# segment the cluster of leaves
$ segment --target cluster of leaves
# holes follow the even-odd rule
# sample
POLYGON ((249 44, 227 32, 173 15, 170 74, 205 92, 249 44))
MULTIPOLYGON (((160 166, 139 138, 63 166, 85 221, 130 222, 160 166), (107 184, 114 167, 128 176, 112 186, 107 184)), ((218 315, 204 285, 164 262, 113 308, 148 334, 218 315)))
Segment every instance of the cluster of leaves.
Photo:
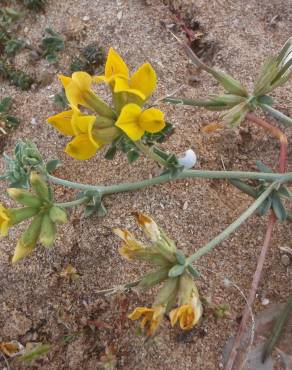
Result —
POLYGON ((33 11, 39 11, 44 10, 44 8, 46 4, 47 1, 45 0, 22 0, 23 4, 29 9, 33 11))
POLYGON ((43 56, 48 62, 53 63, 57 62, 58 58, 58 52, 63 51, 65 46, 64 41, 61 36, 50 28, 46 28, 45 30, 46 34, 42 41, 41 48, 40 46, 42 58, 43 56))
POLYGON ((103 65, 105 61, 105 54, 103 49, 97 42, 93 42, 88 45, 84 48, 81 51, 80 55, 74 58, 70 66, 70 70, 72 73, 78 71, 84 71, 90 74, 94 74, 96 68, 103 65))
POLYGON ((212 111, 228 111, 222 115, 222 119, 233 128, 242 122, 248 112, 252 111, 258 107, 268 112, 284 123, 292 125, 292 119, 272 108, 274 102, 272 98, 267 95, 271 93, 276 88, 284 85, 292 77, 292 36, 285 44, 278 55, 270 58, 264 65, 255 83, 253 91, 250 95, 246 88, 238 81, 228 74, 210 67, 205 64, 197 57, 189 46, 184 45, 187 53, 193 63, 199 68, 210 74, 223 86, 226 91, 224 95, 210 94, 208 99, 204 100, 197 100, 173 98, 166 98, 165 101, 175 104, 180 104, 203 107, 212 111))
POLYGON ((11 63, 8 62, 4 60, 0 60, 0 76, 1 78, 9 80, 11 84, 15 86, 20 88, 22 90, 29 90, 34 81, 33 77, 21 70, 14 68, 11 63))
POLYGON ((36 145, 30 141, 19 141, 16 145, 14 151, 14 156, 10 157, 4 153, 4 159, 6 163, 6 169, 5 173, 0 176, 0 180, 5 180, 9 182, 9 187, 18 188, 22 188, 26 189, 29 188, 29 178, 31 171, 36 170, 42 173, 51 173, 60 165, 60 161, 56 159, 51 159, 45 164, 41 155, 36 145))
MULTIPOLYGON (((292 221, 292 214, 285 208, 284 204, 285 200, 288 201, 292 201, 292 195, 288 188, 284 185, 282 185, 277 189, 273 190, 271 194, 260 206, 257 211, 259 215, 264 216, 271 209, 273 210, 278 220, 282 222, 286 220, 292 221)), ((265 180, 259 180, 257 186, 251 186, 245 182, 238 180, 230 180, 231 183, 238 188, 256 199, 266 190, 269 185, 265 180)), ((257 166, 260 172, 267 173, 272 173, 273 171, 268 167, 261 162, 257 160, 257 166)))
POLYGON ((9 128, 18 126, 19 122, 19 119, 9 113, 12 105, 12 98, 10 97, 4 97, 0 102, 0 123, 4 124, 5 129, 6 128, 9 128))
POLYGON ((14 85, 24 90, 28 90, 31 86, 33 82, 33 78, 25 72, 21 70, 16 69, 13 65, 12 57, 21 50, 25 45, 24 40, 19 40, 13 31, 13 25, 17 22, 22 18, 23 14, 15 9, 11 8, 2 8, 0 11, 0 77, 8 80, 14 85))

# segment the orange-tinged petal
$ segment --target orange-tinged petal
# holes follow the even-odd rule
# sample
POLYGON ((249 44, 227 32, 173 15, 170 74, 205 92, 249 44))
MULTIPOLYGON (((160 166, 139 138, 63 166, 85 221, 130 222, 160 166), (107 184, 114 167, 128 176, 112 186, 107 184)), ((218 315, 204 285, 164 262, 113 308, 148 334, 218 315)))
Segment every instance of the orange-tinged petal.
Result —
POLYGON ((95 155, 98 148, 93 144, 89 138, 88 134, 78 134, 73 140, 68 143, 65 149, 65 152, 72 157, 79 160, 86 160, 94 156, 95 155))
POLYGON ((165 126, 164 113, 159 110, 155 108, 151 108, 142 112, 142 113, 139 119, 139 125, 146 131, 151 133, 155 133, 161 131, 165 126))
POLYGON ((129 72, 128 68, 126 64, 119 54, 112 48, 110 48, 107 59, 105 67, 105 78, 109 78, 115 75, 122 75, 128 78, 129 76, 129 72))
POLYGON ((71 123, 73 112, 73 110, 68 110, 55 115, 48 118, 47 121, 49 123, 58 130, 58 131, 67 136, 74 136, 74 131, 72 127, 71 123))
POLYGON ((130 87, 139 91, 144 95, 144 99, 148 99, 152 94, 156 87, 157 83, 157 77, 155 72, 150 63, 145 63, 133 74, 130 80, 130 87))

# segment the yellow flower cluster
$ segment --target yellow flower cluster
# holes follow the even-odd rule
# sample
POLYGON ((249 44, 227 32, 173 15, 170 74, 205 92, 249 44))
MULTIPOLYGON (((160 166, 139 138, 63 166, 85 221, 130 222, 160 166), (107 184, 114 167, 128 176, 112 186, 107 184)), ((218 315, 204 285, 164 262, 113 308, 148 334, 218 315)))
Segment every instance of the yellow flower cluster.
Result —
POLYGON ((202 306, 197 288, 192 277, 188 271, 184 271, 181 275, 174 277, 169 277, 169 272, 174 265, 178 263, 176 257, 177 250, 172 240, 170 240, 154 221, 153 219, 146 215, 141 213, 135 213, 138 223, 152 243, 151 245, 145 245, 136 239, 128 230, 114 229, 114 233, 122 239, 123 243, 119 251, 122 256, 128 260, 137 260, 146 261, 154 265, 159 266, 159 269, 143 277, 140 281, 139 285, 144 288, 148 288, 156 284, 163 282, 163 286, 159 292, 152 307, 138 307, 128 316, 132 320, 137 320, 141 319, 141 329, 144 330, 147 336, 152 336, 155 332, 162 320, 164 315, 168 313, 172 327, 179 323, 181 330, 190 330, 197 324, 202 316, 202 306), (177 309, 172 307, 175 300, 177 300, 178 305, 177 309))
POLYGON ((71 77, 58 76, 64 88, 71 109, 48 118, 48 122, 64 135, 74 138, 66 145, 65 152, 75 159, 84 160, 91 158, 105 145, 110 143, 124 133, 133 141, 139 141, 145 132, 156 133, 162 130, 165 126, 164 114, 157 108, 141 109, 145 102, 152 94, 156 87, 157 81, 156 73, 149 63, 143 64, 131 77, 128 67, 121 57, 114 49, 110 47, 105 67, 105 75, 91 77, 87 72, 74 72, 71 77), (110 107, 96 95, 92 89, 93 83, 101 83, 104 82, 110 86, 113 96, 114 108, 110 107), (94 112, 91 116, 81 112, 80 105, 94 112))

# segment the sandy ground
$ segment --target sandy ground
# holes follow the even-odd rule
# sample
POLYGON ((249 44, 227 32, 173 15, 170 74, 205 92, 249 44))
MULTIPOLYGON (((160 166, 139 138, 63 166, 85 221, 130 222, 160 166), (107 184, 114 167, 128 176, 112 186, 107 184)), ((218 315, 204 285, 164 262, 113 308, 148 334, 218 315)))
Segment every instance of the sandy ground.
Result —
MULTIPOLYGON (((136 279, 144 268, 123 261, 117 252, 119 242, 110 230, 115 226, 136 228, 131 212, 139 210, 152 215, 186 253, 190 253, 208 241, 230 223, 247 207, 251 200, 224 181, 184 180, 135 192, 109 196, 104 201, 109 213, 104 219, 93 218, 84 219, 81 207, 72 211, 69 223, 60 229, 55 246, 49 250, 38 249, 32 256, 14 267, 8 263, 22 228, 16 228, 7 239, 1 240, 0 253, 1 266, 0 341, 18 340, 25 345, 29 342, 57 343, 52 352, 32 364, 11 363, 11 369, 84 369, 89 370, 104 368, 99 362, 107 346, 112 346, 116 354, 117 368, 130 370, 217 369, 222 367, 222 349, 227 339, 236 332, 244 300, 235 289, 223 287, 222 280, 226 277, 248 292, 265 231, 266 218, 253 217, 212 253, 201 260, 199 264, 213 271, 204 270, 204 280, 197 282, 202 294, 230 304, 231 318, 216 321, 212 316, 186 335, 165 322, 154 339, 146 343, 134 324, 126 319, 126 314, 138 305, 151 304, 151 294, 137 293, 105 299, 98 295, 97 291, 136 279), (60 277, 60 273, 70 262, 81 276, 77 281, 70 282, 60 277), (98 320, 108 324, 93 331, 83 330, 88 320, 98 320), (67 345, 59 344, 61 337, 79 332, 67 345)), ((66 156, 62 151, 67 140, 45 123, 47 117, 57 112, 52 96, 60 90, 57 73, 67 73, 70 60, 80 47, 97 40, 107 49, 112 46, 118 50, 133 70, 146 60, 151 62, 159 77, 159 84, 154 99, 170 93, 183 85, 181 94, 190 97, 204 97, 207 93, 220 90, 214 81, 203 73, 197 73, 166 28, 177 31, 174 17, 167 4, 157 0, 133 0, 125 1, 101 0, 59 1, 53 0, 46 6, 46 14, 26 17, 24 35, 33 43, 39 43, 41 30, 49 26, 67 36, 66 49, 58 66, 49 66, 44 60, 30 65, 29 69, 46 81, 40 88, 27 92, 21 92, 5 83, 1 86, 0 97, 11 95, 17 103, 16 113, 23 121, 7 142, 6 152, 11 153, 18 139, 30 139, 36 143, 46 159, 56 157, 62 160, 63 165, 56 173, 59 177, 81 182, 107 184, 146 178, 155 170, 155 166, 143 157, 130 167, 122 155, 110 163, 99 154, 90 161, 78 162, 66 156)), ((193 7, 188 0, 183 3, 183 12, 191 11, 204 34, 203 41, 207 46, 206 61, 232 73, 249 87, 266 57, 276 52, 292 32, 291 1, 273 0, 269 2, 247 1, 207 1, 198 0, 193 7)), ((276 169, 279 144, 251 124, 246 124, 244 129, 233 132, 226 130, 206 136, 200 131, 205 124, 218 121, 218 115, 201 110, 163 105, 162 108, 177 130, 163 147, 178 154, 192 147, 199 157, 197 169, 221 169, 223 162, 227 169, 255 170, 255 160, 261 160, 276 169)), ((272 303, 284 301, 291 290, 291 276, 288 268, 281 264, 279 246, 291 246, 291 228, 288 224, 277 225, 273 238, 273 244, 265 265, 255 307, 255 311, 263 309, 261 302, 265 297, 272 303)), ((275 92, 275 98, 279 98, 278 107, 291 116, 291 85, 275 92)), ((56 186, 56 196, 60 201, 74 198, 74 191, 56 186)), ((1 200, 9 204, 4 192, 6 186, 3 182, 1 200)), ((290 148, 288 166, 291 172, 292 151, 290 148)), ((292 128, 285 128, 289 138, 292 134, 292 128)), ((5 165, 1 159, 1 171, 5 165)))

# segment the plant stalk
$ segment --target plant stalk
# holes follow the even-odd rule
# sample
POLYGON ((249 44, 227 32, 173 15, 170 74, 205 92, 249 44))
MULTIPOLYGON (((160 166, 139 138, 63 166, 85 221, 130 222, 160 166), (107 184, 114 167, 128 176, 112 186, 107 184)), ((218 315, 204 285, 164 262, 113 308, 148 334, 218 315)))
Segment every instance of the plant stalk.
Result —
POLYGON ((281 174, 279 173, 266 173, 254 172, 232 171, 212 171, 190 170, 183 170, 179 175, 173 176, 169 173, 164 174, 153 178, 131 183, 124 183, 116 185, 110 185, 106 186, 85 184, 73 182, 55 177, 49 174, 47 176, 48 180, 53 183, 76 189, 98 191, 102 195, 131 191, 175 180, 190 178, 226 179, 249 179, 258 180, 262 179, 271 182, 275 181, 284 182, 292 181, 292 173, 281 174))
POLYGON ((263 202, 271 193, 277 185, 277 183, 273 183, 261 194, 251 206, 247 208, 245 212, 241 214, 238 218, 223 231, 208 243, 193 254, 187 258, 186 264, 190 264, 200 258, 204 255, 209 252, 218 244, 225 239, 243 223, 246 219, 252 215, 263 202))

